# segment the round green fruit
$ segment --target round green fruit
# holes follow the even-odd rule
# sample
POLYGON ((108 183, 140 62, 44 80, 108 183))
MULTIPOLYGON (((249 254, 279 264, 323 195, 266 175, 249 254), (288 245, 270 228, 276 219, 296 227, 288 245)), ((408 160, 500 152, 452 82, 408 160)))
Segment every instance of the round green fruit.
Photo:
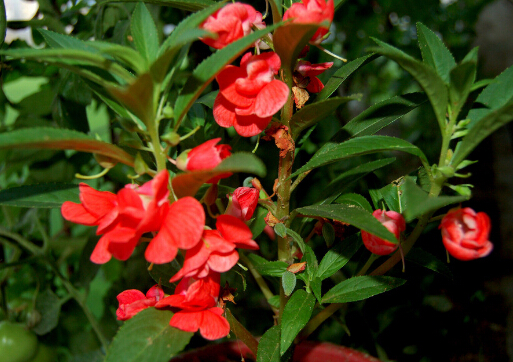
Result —
POLYGON ((27 362, 32 361, 38 350, 38 341, 35 334, 25 329, 21 324, 17 324, 6 321, 2 321, 0 324, 0 355, 3 362, 27 362))

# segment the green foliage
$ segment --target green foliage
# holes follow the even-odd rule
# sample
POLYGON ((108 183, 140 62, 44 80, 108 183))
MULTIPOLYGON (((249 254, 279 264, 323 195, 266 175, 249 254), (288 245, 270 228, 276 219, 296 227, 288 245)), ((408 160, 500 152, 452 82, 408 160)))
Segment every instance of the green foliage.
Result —
POLYGON ((284 355, 285 353, 291 345, 297 335, 310 319, 315 305, 315 297, 311 294, 308 293, 303 290, 297 290, 290 298, 285 306, 282 318, 281 328, 280 351, 280 355, 284 355))
POLYGON ((380 294, 400 286, 407 282, 403 279, 385 276, 358 276, 346 280, 338 284, 327 292, 322 299, 323 303, 344 303, 358 301, 366 299, 378 294, 380 294))
POLYGON ((63 202, 68 201, 79 202, 79 190, 77 184, 39 184, 14 187, 0 191, 0 205, 23 207, 48 208, 60 208, 63 202))

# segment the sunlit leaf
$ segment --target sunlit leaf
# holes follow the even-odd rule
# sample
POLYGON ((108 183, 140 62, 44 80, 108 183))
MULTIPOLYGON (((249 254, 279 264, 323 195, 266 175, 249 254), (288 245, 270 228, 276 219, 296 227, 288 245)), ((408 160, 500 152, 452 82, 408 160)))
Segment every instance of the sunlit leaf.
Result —
POLYGON ((158 51, 159 42, 157 30, 153 19, 144 2, 138 2, 131 17, 131 33, 135 47, 146 61, 148 65, 155 59, 158 51))
POLYGON ((354 235, 353 236, 338 242, 330 249, 327 252, 324 256, 319 265, 317 276, 322 280, 328 278, 345 266, 362 245, 361 239, 358 236, 354 235))

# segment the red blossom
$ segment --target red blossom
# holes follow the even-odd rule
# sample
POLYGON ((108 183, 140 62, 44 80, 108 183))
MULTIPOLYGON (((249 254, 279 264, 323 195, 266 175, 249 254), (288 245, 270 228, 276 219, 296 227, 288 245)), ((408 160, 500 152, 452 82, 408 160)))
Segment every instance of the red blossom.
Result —
POLYGON ((242 221, 231 215, 220 215, 217 219, 216 224, 217 230, 205 230, 201 238, 202 242, 198 243, 195 247, 187 251, 185 257, 182 269, 170 279, 170 282, 174 282, 184 277, 203 278, 213 271, 221 273, 230 270, 237 262, 239 258, 238 252, 234 249, 240 248, 256 250, 260 247, 252 239, 252 233, 248 226, 242 221))
POLYGON ((227 336, 230 330, 230 326, 227 320, 222 316, 223 312, 222 308, 217 307, 217 303, 220 289, 220 275, 217 273, 209 273, 206 277, 198 280, 190 278, 184 278, 178 285, 174 294, 161 300, 156 306, 158 308, 171 307, 180 308, 181 310, 175 313, 170 321, 170 325, 181 330, 191 332, 195 332, 199 330, 201 335, 206 339, 213 340, 227 336))
POLYGON ((302 0, 302 3, 294 3, 284 14, 283 20, 292 19, 294 23, 309 24, 320 24, 319 28, 309 41, 312 43, 317 44, 321 42, 323 37, 328 31, 334 15, 334 1, 332 0, 324 1, 326 0, 302 0))
POLYGON ((241 220, 246 221, 250 220, 258 204, 259 195, 259 191, 257 189, 248 187, 238 187, 234 192, 232 196, 231 201, 225 213, 225 214, 234 216, 241 220))
MULTIPOLYGON (((231 146, 224 144, 216 145, 222 138, 215 138, 204 143, 190 150, 184 152, 177 160, 177 167, 185 171, 206 170, 213 169, 227 157, 231 156, 231 146)), ((228 177, 232 175, 232 173, 224 173, 208 180, 207 183, 217 183, 220 179, 228 177)))
POLYGON ((493 244, 488 239, 491 226, 490 219, 486 213, 482 212, 476 213, 472 208, 468 208, 454 209, 450 210, 444 217, 439 227, 442 231, 442 237, 443 243, 450 255, 460 260, 466 261, 484 257, 490 254, 493 248, 493 244))
POLYGON ((145 295, 138 290, 132 289, 121 292, 117 297, 119 304, 119 306, 116 312, 117 319, 124 321, 129 319, 142 310, 157 305, 155 304, 164 298, 164 291, 157 285, 151 287, 145 295))
POLYGON ((167 187, 169 175, 167 171, 163 171, 152 180, 141 186, 128 185, 116 194, 102 191, 98 191, 83 183, 79 185, 81 205, 71 202, 64 202, 60 210, 64 218, 75 223, 91 226, 98 226, 97 235, 102 235, 91 256, 91 261, 100 264, 107 262, 113 256, 118 259, 125 260, 129 258, 143 233, 159 229, 169 206, 167 200, 169 192, 167 187))
MULTIPOLYGON (((373 216, 385 226, 398 240, 400 237, 400 233, 404 231, 406 227, 405 219, 402 215, 394 211, 386 211, 377 209, 373 212, 373 216)), ((388 241, 380 238, 363 230, 361 232, 362 240, 366 248, 374 254, 383 255, 387 255, 396 250, 399 244, 388 241)))
POLYGON ((273 115, 281 109, 289 97, 289 89, 285 83, 274 78, 280 68, 281 64, 279 56, 273 52, 268 52, 257 55, 247 53, 243 56, 239 67, 230 65, 226 66, 216 77, 220 87, 220 91, 215 100, 214 107, 214 117, 219 126, 227 128, 233 126, 239 135, 246 137, 257 135, 267 127, 273 115))
POLYGON ((233 3, 225 6, 217 11, 206 19, 199 27, 217 35, 217 39, 207 38, 199 38, 206 44, 216 49, 220 49, 244 36, 249 35, 252 31, 252 26, 261 29, 265 28, 265 24, 262 19, 262 14, 249 5, 238 3, 233 3))
POLYGON ((316 64, 312 64, 308 61, 300 60, 297 64, 295 69, 294 76, 297 83, 299 83, 298 86, 300 86, 306 83, 306 89, 311 93, 317 93, 321 91, 324 87, 323 83, 316 77, 325 71, 333 66, 333 62, 328 62, 316 64))

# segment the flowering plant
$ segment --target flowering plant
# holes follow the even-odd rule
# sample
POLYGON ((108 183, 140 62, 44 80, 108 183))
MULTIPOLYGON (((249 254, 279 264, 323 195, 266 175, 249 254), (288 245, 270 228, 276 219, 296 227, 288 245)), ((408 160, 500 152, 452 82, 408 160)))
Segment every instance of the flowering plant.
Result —
MULTIPOLYGON (((468 159, 473 149, 497 128, 513 120, 513 88, 511 67, 493 82, 476 82, 477 51, 473 50, 458 63, 434 32, 418 22, 417 33, 422 61, 376 38, 368 53, 341 66, 341 59, 315 64, 306 59, 326 40, 337 6, 333 0, 304 0, 284 9, 278 1, 270 0, 272 20, 246 3, 229 4, 190 0, 169 2, 171 6, 193 11, 160 43, 154 17, 143 1, 134 6, 130 19, 130 44, 82 39, 40 28, 46 46, 38 49, 16 47, 0 50, 7 63, 39 61, 60 77, 74 78, 113 121, 99 140, 77 123, 51 124, 36 121, 28 127, 19 122, 3 127, 0 137, 0 150, 71 150, 62 157, 76 158, 81 172, 99 175, 76 176, 89 181, 77 183, 30 184, 0 190, 7 226, 0 229, 0 241, 6 250, 6 271, 32 261, 59 281, 44 280, 45 292, 36 289, 33 328, 41 337, 55 329, 64 300, 73 298, 83 310, 101 347, 95 353, 106 361, 166 361, 186 348, 195 332, 209 342, 233 335, 244 343, 257 361, 285 361, 291 358, 295 345, 315 334, 326 321, 347 309, 347 304, 384 297, 408 282, 409 260, 438 272, 447 268, 440 259, 474 260, 492 253, 489 216, 460 205, 471 199, 470 185, 458 183, 462 170, 474 163, 468 159), (307 145, 316 127, 328 122, 343 104, 360 99, 362 95, 332 96, 348 77, 380 56, 386 57, 408 72, 420 87, 419 91, 378 102, 346 123, 321 145, 308 152, 307 145), (91 311, 91 302, 83 294, 100 268, 106 274, 111 265, 134 265, 144 263, 144 275, 108 283, 116 289, 117 303, 106 306, 121 323, 117 331, 108 330, 91 311), (430 105, 432 127, 438 127, 441 142, 435 158, 406 139, 376 133, 416 109, 430 105), (48 218, 49 226, 58 221, 67 239, 59 239, 35 217, 41 243, 29 240, 12 222, 12 209, 19 207, 49 207, 60 211, 48 218), (250 309, 258 293, 268 315, 260 340, 243 321, 252 319, 236 308, 240 304, 250 309), (78 248, 79 272, 64 268, 67 253, 56 256, 50 245, 69 242, 83 234, 85 240, 78 248), (398 179, 389 183, 381 172, 405 154, 412 166, 398 179), (193 62, 191 44, 201 40, 214 54, 187 70, 184 62, 193 62), (366 180, 381 174, 378 185, 348 189, 356 180, 366 180), (424 239, 424 230, 439 224, 438 241, 424 239), (429 241, 439 244, 434 255, 419 248, 429 241), (321 172, 334 165, 346 164, 340 174, 321 172), (93 154, 95 161, 80 161, 77 151, 93 154), (471 93, 481 91, 472 108, 471 93), (45 303, 60 306, 49 311, 45 303)), ((77 92, 64 90, 55 97, 57 112, 63 112, 61 98, 77 92)), ((7 300, 4 316, 13 315, 7 300)))

